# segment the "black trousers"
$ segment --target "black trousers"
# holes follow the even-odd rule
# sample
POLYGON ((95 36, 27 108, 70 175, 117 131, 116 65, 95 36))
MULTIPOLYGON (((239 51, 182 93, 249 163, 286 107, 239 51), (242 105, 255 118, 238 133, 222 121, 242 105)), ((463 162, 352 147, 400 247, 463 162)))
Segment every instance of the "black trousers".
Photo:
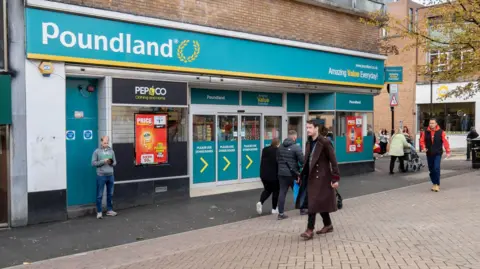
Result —
POLYGON ((272 181, 266 181, 262 180, 263 186, 264 184, 264 189, 260 197, 260 201, 263 205, 270 195, 272 194, 272 209, 276 209, 277 208, 279 193, 279 189, 280 189, 278 180, 272 181))
POLYGON ((279 214, 283 214, 284 212, 286 197, 289 188, 293 188, 294 181, 294 177, 290 176, 278 176, 279 180, 280 188, 279 196, 278 207, 279 214))
POLYGON ((404 156, 391 156, 390 165, 390 172, 393 173, 394 168, 397 157, 398 158, 400 163, 400 171, 404 172, 405 171, 404 164, 404 156))
MULTIPOLYGON (((315 228, 316 218, 316 214, 309 214, 308 217, 308 223, 307 228, 311 230, 312 230, 315 228)), ((331 222, 330 214, 327 212, 323 213, 320 213, 321 216, 323 221, 324 226, 328 226, 332 225, 332 220, 331 222)))
POLYGON ((382 155, 386 153, 387 149, 387 147, 388 143, 384 142, 380 142, 380 146, 381 150, 380 151, 382 155))

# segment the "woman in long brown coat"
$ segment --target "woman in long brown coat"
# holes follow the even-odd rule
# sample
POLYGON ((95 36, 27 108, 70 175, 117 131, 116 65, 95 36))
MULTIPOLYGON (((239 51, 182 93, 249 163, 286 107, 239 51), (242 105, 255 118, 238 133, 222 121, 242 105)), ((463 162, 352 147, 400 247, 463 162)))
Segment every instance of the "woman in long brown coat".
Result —
POLYGON ((322 216, 324 227, 316 232, 318 234, 325 234, 333 231, 333 228, 329 213, 335 212, 337 208, 335 189, 338 189, 339 174, 338 167, 333 147, 330 141, 319 134, 319 128, 322 128, 318 121, 307 121, 307 134, 309 137, 306 147, 306 152, 304 166, 300 178, 300 188, 298 197, 296 203, 296 207, 300 209, 308 208, 308 221, 307 230, 300 236, 306 239, 312 239, 316 220, 316 214, 318 213, 322 216))

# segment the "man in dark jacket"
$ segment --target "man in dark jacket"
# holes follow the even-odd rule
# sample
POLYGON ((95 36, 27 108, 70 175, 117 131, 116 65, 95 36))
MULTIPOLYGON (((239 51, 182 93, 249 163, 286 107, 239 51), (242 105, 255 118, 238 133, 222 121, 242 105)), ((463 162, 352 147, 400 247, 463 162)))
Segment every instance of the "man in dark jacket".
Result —
POLYGON ((471 127, 470 131, 467 136, 467 161, 470 161, 471 155, 471 140, 479 137, 479 135, 476 131, 475 127, 471 127))
POLYGON ((277 153, 278 170, 278 174, 280 186, 280 190, 278 208, 279 213, 278 218, 280 220, 288 218, 284 213, 285 200, 289 187, 293 185, 294 181, 300 173, 300 167, 303 167, 304 158, 302 150, 299 145, 296 144, 297 134, 296 130, 290 130, 288 133, 288 138, 281 144, 277 153))
POLYGON ((266 147, 262 150, 260 169, 260 177, 262 182, 264 186, 264 189, 260 197, 260 201, 256 205, 257 212, 259 215, 262 214, 263 210, 262 206, 267 199, 272 193, 272 214, 278 213, 277 208, 279 192, 279 182, 277 174, 278 170, 277 161, 277 153, 278 147, 280 143, 279 139, 275 138, 272 141, 270 146, 266 147))
POLYGON ((448 158, 450 155, 450 148, 449 143, 446 137, 446 133, 439 127, 435 119, 430 119, 429 126, 425 132, 423 141, 421 141, 421 148, 424 148, 426 151, 430 176, 433 185, 431 190, 435 192, 439 192, 440 178, 440 166, 444 147, 448 158))

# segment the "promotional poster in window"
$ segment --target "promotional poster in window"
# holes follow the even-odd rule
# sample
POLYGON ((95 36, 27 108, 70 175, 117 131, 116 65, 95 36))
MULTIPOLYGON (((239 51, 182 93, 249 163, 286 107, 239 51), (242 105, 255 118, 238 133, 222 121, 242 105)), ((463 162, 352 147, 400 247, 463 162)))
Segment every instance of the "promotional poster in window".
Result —
POLYGON ((135 165, 154 165, 166 163, 168 162, 167 128, 167 114, 135 114, 135 165))
POLYGON ((346 117, 347 125, 347 152, 350 153, 359 152, 363 152, 363 138, 362 129, 363 121, 361 116, 348 116, 346 117))

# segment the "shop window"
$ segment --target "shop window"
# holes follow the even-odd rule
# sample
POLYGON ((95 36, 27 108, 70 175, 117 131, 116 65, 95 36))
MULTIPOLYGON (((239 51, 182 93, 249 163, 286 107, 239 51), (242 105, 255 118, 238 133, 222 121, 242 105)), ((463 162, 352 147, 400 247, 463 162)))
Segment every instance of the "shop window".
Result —
POLYGON ((348 116, 352 116, 361 117, 362 119, 362 135, 365 136, 372 136, 372 138, 375 134, 373 128, 373 113, 369 112, 337 112, 337 122, 338 120, 337 129, 337 135, 343 137, 347 136, 349 135, 349 131, 347 127, 347 122, 346 120, 348 116))
POLYGON ((135 114, 141 113, 164 114, 168 114, 167 126, 168 130, 168 143, 183 142, 187 142, 187 137, 186 110, 185 108, 163 108, 141 107, 135 107, 131 106, 127 107, 119 106, 112 106, 112 143, 135 143, 135 114))
POLYGON ((196 142, 210 142, 215 141, 215 116, 213 115, 194 115, 193 118, 193 141, 196 142))
POLYGON ((277 138, 281 140, 282 124, 282 117, 280 116, 265 116, 264 119, 264 139, 267 140, 271 141, 272 139, 277 138))
POLYGON ((428 127, 428 125, 430 118, 435 118, 442 129, 449 133, 464 133, 468 132, 475 122, 475 102, 467 102, 465 103, 454 103, 432 104, 432 112, 430 113, 431 108, 430 104, 424 104, 418 105, 418 126, 424 128, 428 127))
POLYGON ((304 119, 300 116, 290 116, 288 119, 288 131, 293 130, 297 132, 297 136, 300 140, 303 136, 303 124, 302 119, 304 119))
POLYGON ((328 133, 326 134, 328 135, 333 139, 334 139, 335 133, 335 127, 334 129, 335 123, 335 117, 333 112, 313 112, 309 114, 308 119, 309 120, 319 120, 323 126, 324 127, 326 127, 328 133))

